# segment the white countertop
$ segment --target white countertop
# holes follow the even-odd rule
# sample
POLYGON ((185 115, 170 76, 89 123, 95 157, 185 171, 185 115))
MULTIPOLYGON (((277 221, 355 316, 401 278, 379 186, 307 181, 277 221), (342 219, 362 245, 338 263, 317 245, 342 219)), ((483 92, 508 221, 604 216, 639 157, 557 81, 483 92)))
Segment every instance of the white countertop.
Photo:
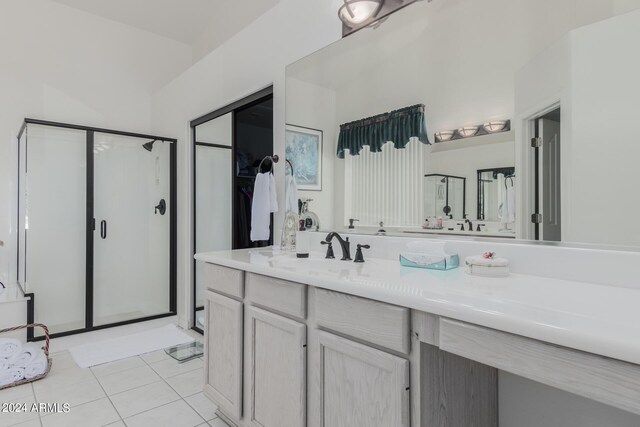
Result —
POLYGON ((640 365, 640 290, 519 274, 513 274, 505 278, 487 278, 466 275, 463 268, 446 271, 435 271, 400 266, 399 261, 367 258, 364 264, 335 260, 325 260, 321 253, 312 253, 309 259, 297 259, 294 254, 280 252, 277 248, 260 248, 196 254, 195 259, 202 261, 382 301, 551 343, 630 362, 640 365))

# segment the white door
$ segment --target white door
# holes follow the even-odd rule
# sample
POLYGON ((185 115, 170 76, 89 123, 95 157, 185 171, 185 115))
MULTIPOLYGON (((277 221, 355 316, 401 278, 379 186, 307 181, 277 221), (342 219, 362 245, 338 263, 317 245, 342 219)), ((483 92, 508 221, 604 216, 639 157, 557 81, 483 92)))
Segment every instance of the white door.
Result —
POLYGON ((409 361, 379 350, 365 346, 323 331, 314 331, 310 335, 310 357, 309 368, 310 382, 308 404, 309 410, 308 427, 406 427, 410 426, 409 401, 409 361))
POLYGON ((170 143, 139 138, 100 133, 96 132, 94 136, 94 213, 95 217, 93 283, 93 325, 97 326, 167 313, 170 309, 170 203, 170 143), (156 208, 164 201, 164 209, 156 208))
POLYGON ((246 311, 246 321, 245 326, 248 354, 248 377, 249 384, 247 388, 249 406, 248 419, 252 427, 305 427, 306 423, 306 325, 255 307, 248 307, 246 311))
POLYGON ((205 361, 205 381, 204 392, 227 415, 238 421, 242 418, 242 387, 243 335, 243 303, 210 291, 206 291, 205 316, 205 361))
POLYGON ((542 220, 540 234, 542 240, 549 241, 561 241, 561 155, 560 122, 542 118, 539 122, 539 130, 542 141, 542 145, 539 157, 540 161, 539 186, 541 190, 540 199, 540 213, 542 213, 542 220))

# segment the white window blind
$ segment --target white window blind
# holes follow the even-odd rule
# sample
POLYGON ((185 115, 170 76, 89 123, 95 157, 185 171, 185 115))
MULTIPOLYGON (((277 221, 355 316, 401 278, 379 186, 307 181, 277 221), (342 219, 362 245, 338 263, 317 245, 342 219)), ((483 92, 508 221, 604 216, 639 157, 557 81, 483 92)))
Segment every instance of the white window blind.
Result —
POLYGON ((409 144, 403 149, 395 149, 392 143, 385 143, 381 152, 371 153, 366 145, 357 156, 345 155, 345 226, 350 218, 359 219, 358 226, 377 226, 381 220, 385 226, 396 227, 419 226, 423 223, 424 165, 425 145, 419 142, 417 138, 411 138, 409 144))

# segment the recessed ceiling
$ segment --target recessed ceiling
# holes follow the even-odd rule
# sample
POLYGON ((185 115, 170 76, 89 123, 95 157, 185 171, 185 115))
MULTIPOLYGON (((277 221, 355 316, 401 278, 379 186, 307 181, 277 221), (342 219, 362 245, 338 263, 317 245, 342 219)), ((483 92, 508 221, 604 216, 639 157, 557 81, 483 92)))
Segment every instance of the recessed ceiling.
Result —
POLYGON ((212 39, 204 42, 209 48, 220 44, 248 25, 280 1, 278 0, 52 0, 58 3, 160 35, 193 46, 201 42, 200 38, 203 34, 212 39))

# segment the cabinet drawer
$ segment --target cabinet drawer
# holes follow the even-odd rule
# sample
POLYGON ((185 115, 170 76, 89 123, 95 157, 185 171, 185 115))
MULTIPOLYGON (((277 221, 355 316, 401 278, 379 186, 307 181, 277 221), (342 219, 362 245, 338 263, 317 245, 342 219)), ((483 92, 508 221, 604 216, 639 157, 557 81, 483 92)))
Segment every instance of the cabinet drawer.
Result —
POLYGON ((205 263, 204 271, 205 283, 206 288, 212 290, 231 296, 242 299, 244 296, 244 271, 230 268, 208 263, 205 263))
POLYGON ((255 274, 247 273, 246 282, 247 299, 253 303, 286 314, 302 319, 306 319, 306 305, 307 285, 297 283, 255 274))
POLYGON ((406 354, 410 353, 410 309, 370 300, 341 293, 329 291, 322 289, 315 289, 315 312, 317 323, 329 329, 385 347, 406 354))

